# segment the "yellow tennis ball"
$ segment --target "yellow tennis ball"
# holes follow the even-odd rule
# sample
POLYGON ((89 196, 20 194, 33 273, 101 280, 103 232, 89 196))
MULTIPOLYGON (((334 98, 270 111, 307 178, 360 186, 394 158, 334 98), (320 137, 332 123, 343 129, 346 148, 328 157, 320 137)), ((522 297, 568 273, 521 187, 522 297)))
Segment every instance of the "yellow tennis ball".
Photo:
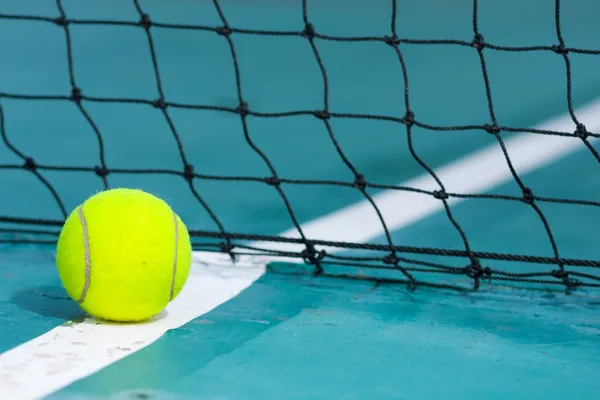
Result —
POLYGON ((126 322, 142 321, 158 314, 179 294, 187 279, 191 263, 192 250, 188 230, 181 220, 164 201, 141 190, 119 188, 101 192, 90 197, 69 215, 60 233, 57 246, 56 262, 60 279, 68 294, 87 312, 93 316, 104 320, 126 322))

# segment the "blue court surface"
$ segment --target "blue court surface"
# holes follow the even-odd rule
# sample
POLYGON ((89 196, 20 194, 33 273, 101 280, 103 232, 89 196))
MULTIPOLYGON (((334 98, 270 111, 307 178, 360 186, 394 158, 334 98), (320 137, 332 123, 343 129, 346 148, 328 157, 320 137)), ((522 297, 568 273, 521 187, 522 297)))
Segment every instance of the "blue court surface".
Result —
MULTIPOLYGON (((521 283, 515 287, 487 285, 479 292, 465 292, 423 286, 412 292, 395 283, 283 273, 303 268, 294 261, 262 259, 232 266, 214 254, 195 253, 189 284, 161 318, 138 325, 107 324, 85 317, 77 304, 66 296, 56 272, 54 244, 14 244, 8 230, 25 227, 4 221, 0 235, 0 393, 2 399, 407 399, 600 399, 600 303, 597 287, 587 287, 566 296, 560 284, 540 291, 521 283)), ((262 157, 247 142, 239 114, 216 110, 240 106, 229 39, 235 48, 241 90, 250 110, 259 113, 324 110, 324 79, 308 38, 295 34, 276 36, 246 33, 242 30, 300 32, 305 29, 302 0, 137 1, 0 0, 0 217, 58 220, 105 185, 93 168, 153 170, 157 173, 111 173, 106 177, 110 187, 139 187, 166 200, 191 230, 214 231, 220 229, 181 176, 155 171, 183 169, 182 155, 162 111, 148 103, 113 99, 158 100, 161 90, 168 103, 211 105, 213 109, 166 107, 186 157, 197 174, 262 178, 273 175, 262 157), (141 10, 154 23, 216 27, 228 26, 238 29, 229 36, 210 31, 152 25, 150 29, 161 85, 159 90, 146 31, 138 25, 141 10), (59 195, 63 208, 46 185, 23 166, 23 157, 31 157, 37 165, 85 167, 77 172, 43 168, 36 170, 59 195), (82 90, 84 113, 70 98, 73 84, 82 90), (69 55, 64 26, 48 20, 61 16, 60 8, 68 20, 69 55), (130 21, 129 25, 97 21, 130 21)), ((416 120, 435 127, 492 124, 480 59, 475 48, 451 44, 400 43, 409 82, 410 107, 416 120)), ((575 132, 567 101, 567 72, 563 55, 552 51, 503 51, 483 49, 497 125, 575 132)), ((326 72, 330 113, 404 117, 406 110, 403 71, 394 48, 381 41, 335 41, 316 38, 314 42, 326 72)), ((581 139, 538 134, 501 131, 520 178, 539 197, 600 202, 596 138, 581 139)), ((494 161, 500 150, 497 138, 481 129, 435 130, 412 126, 412 150, 449 185, 446 191, 521 196, 522 192, 505 163, 494 161)), ((336 149, 322 120, 307 114, 276 117, 247 116, 247 130, 253 144, 269 160, 280 178, 353 182, 355 176, 336 149)), ((529 204, 499 199, 462 199, 449 206, 474 251, 555 257, 544 223, 529 204)), ((373 119, 331 118, 329 124, 346 158, 369 181, 385 186, 418 181, 429 173, 412 155, 404 124, 373 119)), ((282 187, 300 225, 322 240, 387 243, 384 231, 368 224, 378 217, 372 209, 351 207, 367 204, 360 191, 350 187, 284 183, 282 187)), ((194 188, 228 232, 294 236, 294 225, 278 191, 263 182, 196 178, 194 188)), ((558 45, 555 1, 480 1, 477 26, 486 43, 508 47, 558 45)), ((382 216, 390 221, 391 241, 402 246, 464 250, 465 244, 439 201, 429 208, 428 196, 391 199, 382 216)), ((473 41, 473 1, 401 0, 396 3, 396 29, 401 39, 473 41)), ((382 37, 391 34, 392 0, 306 1, 306 16, 318 34, 334 37, 382 37)), ((600 260, 600 206, 538 201, 562 258, 600 260)), ((600 131, 600 55, 568 51, 573 112, 592 134, 600 131)), ((560 31, 567 49, 600 50, 599 1, 560 1, 560 31)), ((485 260, 494 269, 548 272, 556 266, 485 260)), ((412 255, 406 257, 464 267, 465 258, 412 255)), ((441 283, 470 281, 465 277, 415 273, 416 277, 441 283)), ((367 189, 384 204, 386 189, 367 189)), ((577 271, 598 276, 597 267, 572 267, 577 271)), ((358 255, 358 250, 343 250, 339 255, 358 255)))

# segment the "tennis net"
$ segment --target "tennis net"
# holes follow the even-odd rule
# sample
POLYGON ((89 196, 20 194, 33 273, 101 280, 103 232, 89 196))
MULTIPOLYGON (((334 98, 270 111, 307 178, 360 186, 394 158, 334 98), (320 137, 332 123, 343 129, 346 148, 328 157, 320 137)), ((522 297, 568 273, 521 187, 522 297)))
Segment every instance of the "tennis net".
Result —
MULTIPOLYGON (((554 285, 570 292, 581 287, 600 287, 600 259, 578 259, 562 257, 553 229, 539 204, 550 203, 573 207, 600 207, 600 201, 540 196, 524 182, 507 147, 507 135, 556 136, 585 151, 599 163, 600 157, 592 141, 600 136, 578 119, 572 99, 572 55, 600 56, 600 50, 570 47, 561 31, 561 1, 555 1, 553 23, 556 33, 546 44, 533 46, 501 46, 487 41, 479 19, 481 5, 475 0, 471 6, 471 37, 466 39, 423 39, 404 37, 397 19, 407 5, 395 0, 386 3, 387 23, 382 36, 342 36, 326 33, 328 29, 313 21, 312 1, 298 0, 296 5, 297 21, 287 29, 251 29, 238 27, 230 19, 223 1, 214 0, 211 6, 220 23, 214 25, 162 22, 162 15, 147 10, 143 1, 131 1, 136 17, 120 19, 83 18, 71 16, 63 1, 57 0, 53 16, 0 12, 0 23, 19 24, 21 29, 35 31, 40 24, 53 28, 62 38, 70 92, 24 92, 0 90, 0 141, 15 162, 0 159, 0 174, 19 174, 25 179, 33 177, 58 207, 61 217, 53 218, 7 214, 0 209, 2 243, 54 244, 61 226, 69 211, 64 195, 47 173, 71 175, 76 186, 76 179, 96 180, 105 189, 114 187, 113 178, 126 175, 134 186, 138 176, 158 175, 184 183, 197 203, 210 218, 210 224, 190 229, 195 250, 226 253, 233 259, 245 255, 260 255, 300 261, 316 274, 406 283, 412 290, 420 285, 455 287, 427 277, 435 275, 461 277, 477 290, 484 281, 513 282, 554 285), (492 53, 512 53, 522 56, 540 52, 551 55, 563 63, 565 72, 563 77, 569 122, 574 128, 570 130, 505 126, 497 116, 487 59, 492 53), (467 125, 435 125, 422 118, 411 106, 414 93, 406 48, 447 47, 465 49, 478 59, 480 75, 475 77, 485 92, 487 122, 467 125), (313 107, 276 111, 265 110, 246 97, 244 89, 247 82, 239 62, 238 42, 242 37, 271 38, 305 43, 310 59, 320 76, 320 102, 313 107), (157 95, 153 97, 101 96, 90 94, 79 82, 78 58, 73 48, 84 28, 103 30, 123 28, 143 37, 149 56, 147 66, 153 76, 157 95), (330 43, 345 47, 358 43, 386 48, 400 78, 397 92, 403 99, 403 107, 394 115, 338 111, 330 103, 330 83, 332 76, 322 55, 322 46, 330 43), (165 75, 161 71, 162 56, 156 45, 156 34, 161 31, 217 36, 234 72, 230 78, 236 94, 231 106, 221 104, 220 99, 204 104, 171 100, 165 88, 165 75), (414 129, 435 132, 471 131, 494 138, 496 155, 500 154, 521 194, 510 195, 481 192, 457 192, 447 189, 444 174, 421 157, 414 140, 414 129), (21 134, 17 125, 10 123, 10 102, 66 104, 78 113, 93 134, 96 145, 96 160, 88 165, 72 163, 45 163, 16 144, 15 137, 21 134), (314 117, 352 178, 345 180, 319 179, 301 179, 284 175, 257 142, 252 121, 301 117, 314 117), (145 107, 164 120, 164 131, 177 146, 180 168, 130 168, 111 164, 104 144, 106 132, 96 123, 93 108, 95 104, 108 104, 125 108, 131 105, 145 107), (529 208, 538 217, 552 254, 541 256, 521 253, 480 251, 472 246, 470 238, 453 212, 452 201, 474 201, 487 200, 517 203, 529 208), (199 112, 233 115, 239 123, 239 135, 244 138, 248 149, 269 170, 265 177, 205 173, 192 159, 173 114, 199 112), (402 135, 412 158, 436 187, 430 188, 376 183, 351 160, 343 146, 344 131, 334 125, 339 120, 359 120, 377 129, 380 124, 394 124, 396 132, 402 135), (384 239, 379 243, 365 240, 356 242, 309 236, 290 199, 287 191, 308 186, 323 186, 334 189, 355 191, 367 206, 384 239), (241 182, 268 187, 285 207, 292 230, 286 235, 241 232, 229 229, 203 192, 206 181, 215 184, 241 182), (378 200, 378 194, 384 191, 421 196, 445 214, 462 243, 461 249, 405 245, 395 240, 378 200)), ((401 214, 408 205, 399 203, 394 206, 401 214)), ((65 152, 70 148, 63 145, 57 152, 65 152)), ((295 265, 292 270, 305 268, 295 265)), ((14 190, 5 186, 3 191, 14 190)))

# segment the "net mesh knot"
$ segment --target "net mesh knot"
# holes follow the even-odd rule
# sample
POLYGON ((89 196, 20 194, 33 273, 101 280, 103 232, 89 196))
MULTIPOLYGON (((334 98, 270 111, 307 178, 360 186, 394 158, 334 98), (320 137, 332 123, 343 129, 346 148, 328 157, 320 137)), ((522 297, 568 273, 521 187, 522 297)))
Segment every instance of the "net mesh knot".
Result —
POLYGON ((32 157, 26 157, 24 161, 23 168, 24 168, 29 171, 34 172, 36 171, 38 167, 35 161, 32 157))
POLYGON ((194 179, 195 175, 194 170, 194 166, 190 164, 186 164, 184 168, 183 175, 184 179, 189 182, 190 182, 194 179))
POLYGON ((394 35, 395 36, 384 36, 384 42, 388 45, 393 47, 400 44, 400 40, 394 35))
POLYGON ((247 102, 242 101, 238 107, 236 108, 235 112, 240 115, 240 116, 245 117, 250 113, 247 102))
POLYGON ((107 168, 99 166, 96 166, 94 169, 95 174, 100 177, 103 178, 109 175, 110 171, 107 168))
POLYGON ((77 104, 80 104, 83 98, 82 92, 80 88, 78 87, 73 87, 71 93, 70 99, 77 104))
POLYGON ((221 36, 227 37, 231 35, 232 33, 232 29, 228 26, 224 26, 216 28, 216 32, 221 36))
POLYGON ((402 118, 401 122, 405 124, 407 127, 411 127, 415 123, 414 114, 412 111, 407 111, 403 118, 402 118))
POLYGON ((394 252, 387 255, 383 258, 383 262, 386 264, 395 265, 397 265, 400 260, 394 252))
POLYGON ((445 200, 449 198, 449 195, 443 190, 435 190, 437 191, 433 191, 432 195, 433 193, 434 198, 441 200, 445 200))
POLYGON ((522 201, 530 205, 534 203, 535 197, 531 189, 526 187, 527 188, 523 188, 523 196, 522 201))
POLYGON ((580 283, 577 279, 570 278, 569 272, 562 269, 556 269, 551 272, 551 276, 561 280, 566 288, 566 293, 569 294, 576 290, 580 283))
POLYGON ((65 16, 61 16, 56 18, 52 21, 56 24, 60 26, 64 26, 66 27, 69 23, 65 16))
POLYGON ((501 131, 500 127, 496 124, 492 124, 492 125, 489 124, 485 124, 484 126, 484 130, 488 133, 495 135, 499 134, 501 131))
POLYGON ((563 45, 565 44, 561 44, 557 45, 553 45, 552 48, 553 51, 558 54, 564 55, 568 54, 568 49, 563 45))
POLYGON ((305 249, 301 252, 301 256, 304 261, 308 264, 313 265, 320 265, 320 262, 324 259, 326 255, 326 251, 324 250, 317 251, 313 244, 307 244, 305 249))
POLYGON ((366 188, 367 184, 366 182, 363 174, 358 173, 355 177, 353 184, 354 187, 362 191, 366 188))
POLYGON ((474 260, 471 264, 464 268, 463 273, 471 278, 476 279, 491 279, 492 275, 492 269, 489 267, 482 267, 478 260, 474 260))
POLYGON ((579 138, 583 140, 585 140, 589 137, 589 133, 587 130, 586 126, 584 124, 578 123, 575 131, 575 135, 579 138))
POLYGON ((158 109, 159 109, 163 110, 167 108, 167 105, 163 98, 158 98, 160 99, 155 100, 152 102, 152 106, 158 109))
POLYGON ((331 117, 328 111, 326 110, 316 110, 314 113, 314 114, 318 119, 325 120, 329 119, 331 117))
POLYGON ((566 271, 562 269, 556 269, 551 272, 551 275, 556 278, 561 279, 568 279, 569 275, 570 274, 566 271))
POLYGON ((314 38, 316 34, 314 27, 312 23, 306 23, 305 27, 301 34, 302 37, 309 39, 309 40, 314 38))
POLYGON ((151 27, 152 23, 150 17, 147 13, 143 13, 141 16, 140 21, 137 23, 141 26, 146 29, 148 29, 151 27))
POLYGON ((276 176, 271 176, 266 178, 265 177, 265 181, 268 185, 273 186, 279 186, 281 183, 280 179, 276 176))
POLYGON ((483 35, 479 34, 476 34, 471 43, 471 46, 475 48, 479 51, 480 51, 485 48, 485 43, 483 35))

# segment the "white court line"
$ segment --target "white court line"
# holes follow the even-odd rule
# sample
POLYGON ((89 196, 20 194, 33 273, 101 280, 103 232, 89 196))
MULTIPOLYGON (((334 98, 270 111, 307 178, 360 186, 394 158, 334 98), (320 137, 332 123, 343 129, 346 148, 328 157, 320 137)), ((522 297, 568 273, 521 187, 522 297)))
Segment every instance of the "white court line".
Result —
MULTIPOLYGON (((158 339, 168 330, 177 328, 211 310, 239 294, 265 273, 266 263, 276 258, 244 257, 233 267, 225 254, 196 253, 189 279, 179 297, 170 304, 164 317, 153 322, 136 325, 117 325, 101 324, 92 319, 61 325, 38 337, 0 355, 0 392, 3 398, 14 400, 25 400, 42 398, 119 360, 149 345, 158 339)), ((448 192, 479 193, 512 179, 499 146, 495 144, 436 170, 448 192)), ((303 229, 308 238, 355 242, 367 241, 379 236, 383 233, 370 203, 362 201, 303 225, 303 229)), ((523 175, 584 147, 581 141, 572 138, 527 134, 514 136, 506 141, 506 147, 518 173, 523 175)), ((390 230, 398 230, 442 209, 442 202, 429 196, 399 191, 384 191, 373 197, 382 212, 390 230)), ((600 130, 600 100, 576 111, 578 118, 592 131, 600 130)), ((568 132, 574 131, 575 127, 569 116, 565 115, 542 124, 536 128, 568 132)), ((427 173, 400 185, 432 190, 438 188, 427 173)), ((277 243, 269 247, 275 250, 287 250, 296 251, 303 248, 297 245, 277 243)), ((288 237, 298 237, 294 229, 282 234, 288 237)), ((458 203, 461 199, 451 199, 450 203, 458 203)))
POLYGON ((234 268, 222 268, 208 264, 194 256, 194 262, 186 285, 180 294, 169 306, 165 316, 155 321, 142 324, 129 324, 125 325, 100 323, 90 318, 78 323, 69 323, 61 325, 38 337, 0 355, 0 398, 8 400, 35 399, 42 398, 123 358, 138 351, 156 341, 168 330, 177 328, 233 298, 264 274, 265 264, 246 262, 234 268))

